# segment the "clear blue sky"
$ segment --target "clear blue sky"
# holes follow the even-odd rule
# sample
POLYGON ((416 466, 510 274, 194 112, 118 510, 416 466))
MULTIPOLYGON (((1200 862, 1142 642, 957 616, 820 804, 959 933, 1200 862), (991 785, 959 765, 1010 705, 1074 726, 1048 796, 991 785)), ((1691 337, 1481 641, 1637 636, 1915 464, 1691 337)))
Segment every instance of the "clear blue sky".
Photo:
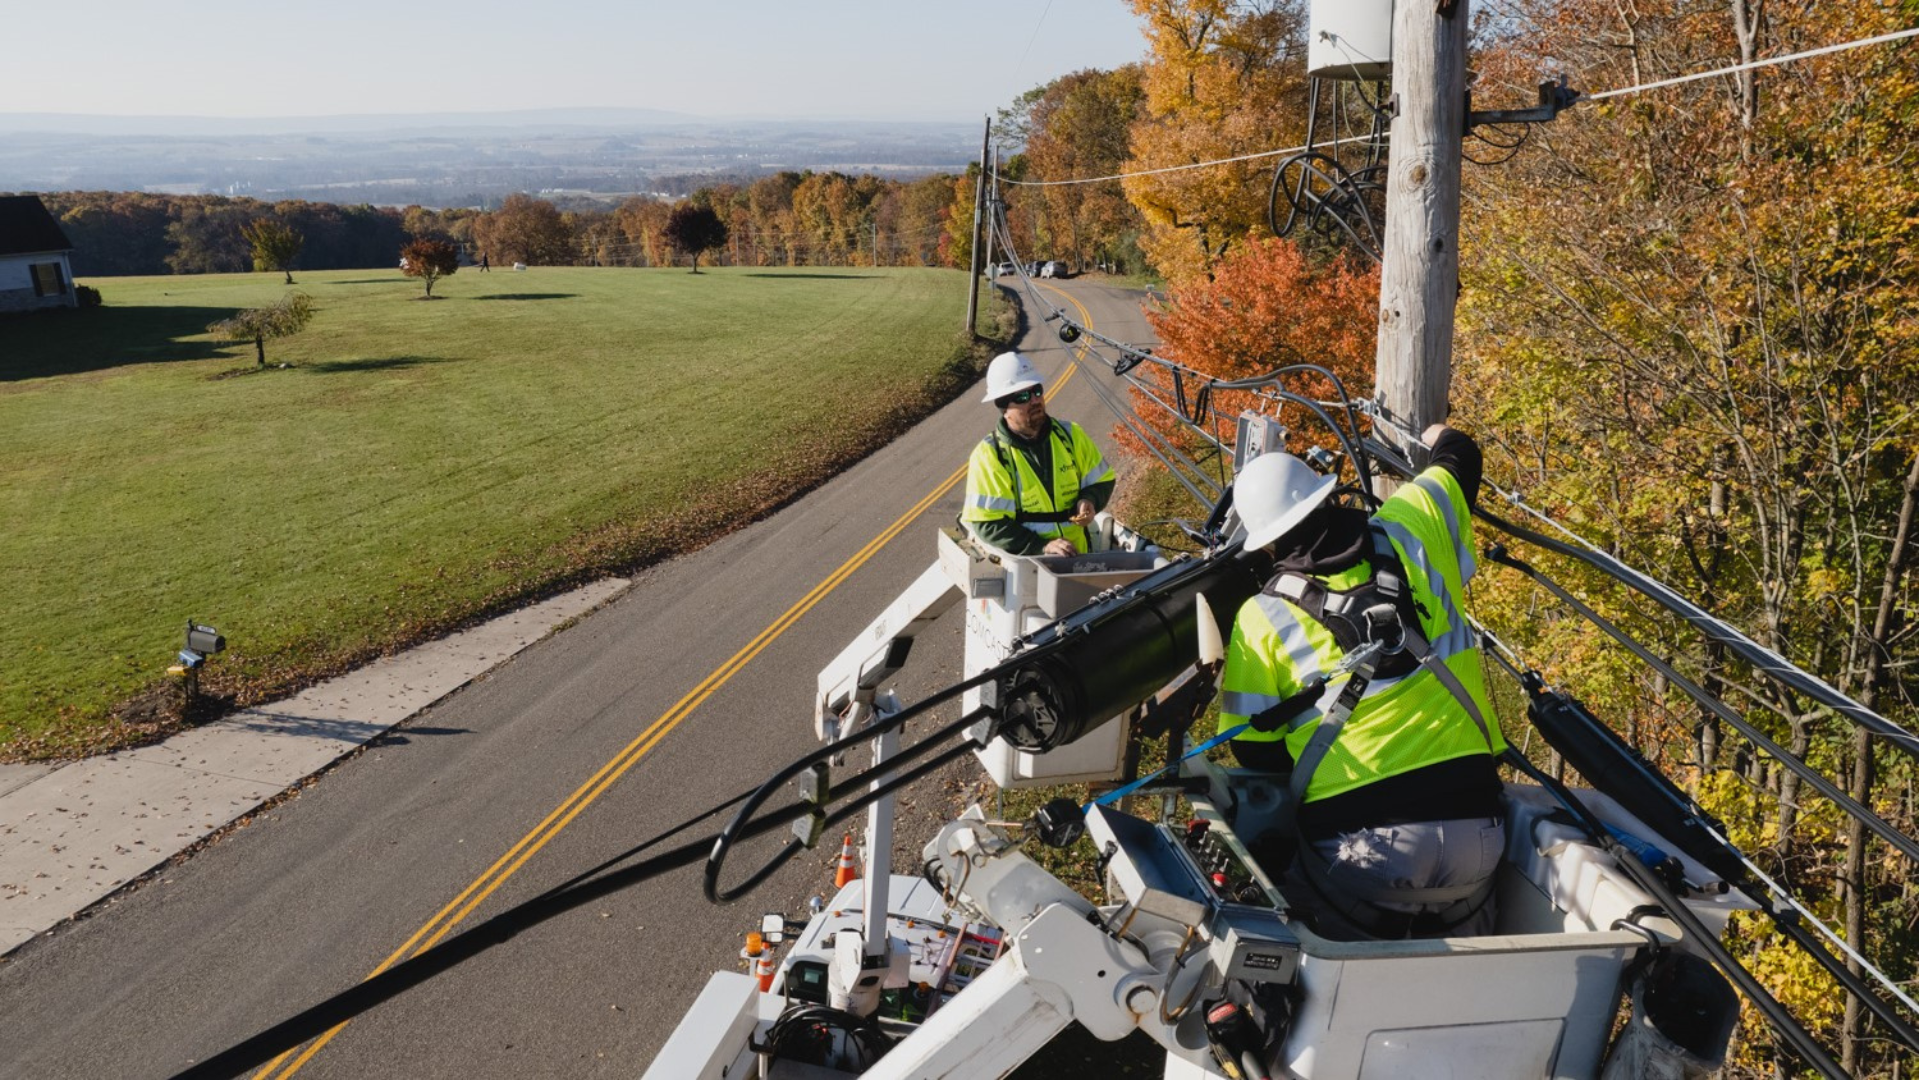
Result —
POLYGON ((343 0, 294 4, 239 0, 196 0, 174 5, 143 0, 93 0, 80 4, 15 4, 6 19, 12 41, 0 111, 241 117, 480 111, 581 106, 652 108, 706 115, 965 120, 983 117, 1025 90, 1082 67, 1109 68, 1143 57, 1146 43, 1125 0, 645 0, 450 0, 443 2, 343 0))

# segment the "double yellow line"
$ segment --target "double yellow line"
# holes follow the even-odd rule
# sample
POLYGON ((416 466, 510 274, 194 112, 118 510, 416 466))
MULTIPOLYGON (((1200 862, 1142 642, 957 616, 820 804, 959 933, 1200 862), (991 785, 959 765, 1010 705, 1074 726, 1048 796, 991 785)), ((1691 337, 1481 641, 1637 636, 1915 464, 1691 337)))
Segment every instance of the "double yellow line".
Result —
MULTIPOLYGON (((864 546, 659 717, 382 962, 366 978, 371 979, 403 960, 432 948, 692 712, 788 629, 952 489, 967 474, 964 464, 864 546)), ((348 1024, 343 1021, 310 1043, 303 1052, 297 1045, 280 1054, 254 1076, 254 1080, 284 1080, 293 1076, 348 1024)), ((1051 400, 1072 377, 1071 366, 1046 396, 1051 400)))

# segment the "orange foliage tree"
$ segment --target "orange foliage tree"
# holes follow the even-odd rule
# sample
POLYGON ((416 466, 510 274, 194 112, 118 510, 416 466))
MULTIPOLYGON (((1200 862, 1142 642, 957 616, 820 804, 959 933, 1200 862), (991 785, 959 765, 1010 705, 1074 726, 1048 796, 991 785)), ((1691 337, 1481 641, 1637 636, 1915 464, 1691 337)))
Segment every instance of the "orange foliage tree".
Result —
MULTIPOLYGON (((1217 264, 1212 282, 1198 281, 1173 289, 1167 304, 1146 316, 1162 342, 1159 354, 1214 379, 1235 380, 1256 376, 1286 365, 1312 363, 1331 369, 1355 397, 1365 396, 1371 387, 1379 281, 1376 269, 1341 258, 1314 264, 1290 240, 1250 239, 1217 264)), ((1134 390, 1136 410, 1155 429, 1184 446, 1193 447, 1194 437, 1147 397, 1192 402, 1199 387, 1183 377, 1179 387, 1166 367, 1147 363, 1134 371, 1151 390, 1134 390)), ((1231 445, 1234 416, 1256 402, 1249 391, 1212 394, 1210 431, 1231 445)), ((1334 446, 1331 434, 1301 406, 1287 405, 1279 417, 1308 444, 1334 446)), ((1326 380, 1317 377, 1288 381, 1288 390, 1319 400, 1331 399, 1335 389, 1326 380)), ((1137 453, 1146 450, 1134 435, 1121 428, 1114 435, 1124 449, 1137 453)))

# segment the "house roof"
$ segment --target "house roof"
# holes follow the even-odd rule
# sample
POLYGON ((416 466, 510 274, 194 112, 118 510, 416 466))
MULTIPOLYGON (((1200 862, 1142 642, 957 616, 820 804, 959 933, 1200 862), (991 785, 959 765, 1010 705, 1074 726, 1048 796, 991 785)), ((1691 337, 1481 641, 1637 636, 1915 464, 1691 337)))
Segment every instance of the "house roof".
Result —
POLYGON ((0 256, 71 251, 73 247, 56 220, 37 196, 33 195, 0 196, 0 256))

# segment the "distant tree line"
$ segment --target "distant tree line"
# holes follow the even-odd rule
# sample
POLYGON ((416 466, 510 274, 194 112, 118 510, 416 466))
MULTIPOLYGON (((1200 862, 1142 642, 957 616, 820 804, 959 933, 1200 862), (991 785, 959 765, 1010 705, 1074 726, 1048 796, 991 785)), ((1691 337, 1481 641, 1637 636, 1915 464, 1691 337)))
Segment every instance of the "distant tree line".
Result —
POLYGON ((974 176, 935 175, 907 181, 838 173, 782 172, 750 181, 715 183, 677 201, 636 196, 608 209, 563 208, 545 199, 516 193, 494 209, 349 206, 294 200, 271 202, 242 197, 94 191, 41 194, 75 246, 72 266, 79 277, 394 267, 402 248, 415 239, 445 240, 475 263, 483 256, 500 265, 670 266, 678 253, 667 227, 676 206, 710 210, 725 227, 727 240, 707 257, 718 265, 771 266, 834 265, 967 266, 970 249, 965 234, 972 221, 974 176), (255 242, 264 236, 279 240, 271 258, 255 242))
POLYGON ((269 219, 301 238, 292 266, 272 268, 331 269, 391 265, 408 236, 404 212, 368 206, 343 206, 294 200, 275 203, 210 195, 186 196, 94 191, 49 193, 40 196, 75 246, 71 264, 77 276, 149 275, 175 273, 245 272, 254 268, 254 249, 248 232, 269 219))

